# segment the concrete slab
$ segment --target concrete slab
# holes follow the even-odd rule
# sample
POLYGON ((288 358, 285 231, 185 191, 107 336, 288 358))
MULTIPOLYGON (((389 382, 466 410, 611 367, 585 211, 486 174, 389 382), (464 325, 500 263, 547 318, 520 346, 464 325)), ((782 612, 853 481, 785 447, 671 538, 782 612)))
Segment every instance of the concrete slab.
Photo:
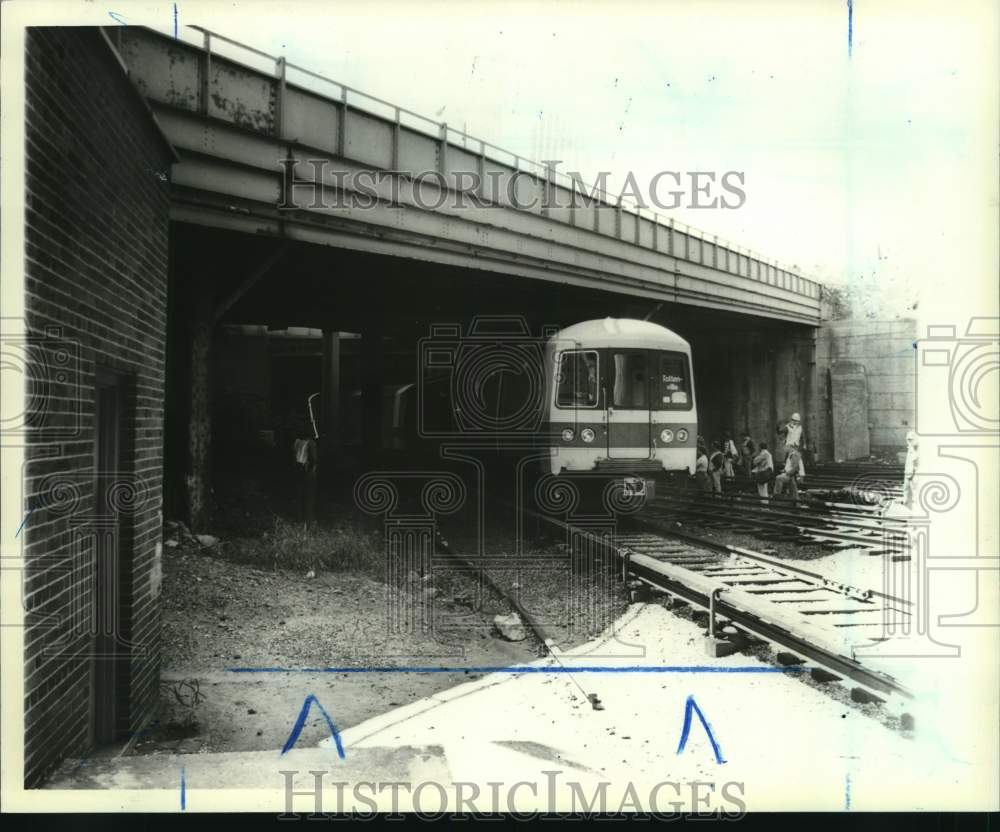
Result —
POLYGON ((922 784, 929 803, 937 777, 955 775, 955 761, 908 740, 796 679, 797 673, 753 672, 768 667, 743 655, 706 660, 703 633, 696 627, 652 605, 643 607, 631 625, 620 629, 619 638, 642 640, 647 651, 640 665, 662 671, 629 672, 623 662, 611 671, 597 669, 608 662, 592 655, 562 656, 563 664, 583 669, 574 680, 561 673, 521 675, 509 684, 479 690, 386 729, 363 725, 346 732, 345 740, 362 749, 370 744, 439 742, 446 750, 450 767, 472 782, 526 780, 543 784, 552 759, 558 760, 564 778, 590 784, 586 772, 591 771, 619 786, 628 779, 641 793, 663 779, 743 782, 748 805, 760 809, 797 805, 843 809, 845 782, 850 781, 852 808, 898 805, 915 806, 922 798, 894 789, 922 784), (677 753, 688 697, 692 695, 711 726, 725 763, 717 762, 709 737, 697 721, 683 752, 677 753), (598 693, 607 710, 593 711, 582 692, 598 693), (533 743, 531 752, 515 743, 533 743))
MULTIPOLYGON (((360 805, 350 792, 339 796, 328 788, 335 781, 361 786, 404 782, 411 791, 428 782, 422 808, 436 809, 439 785, 453 807, 459 786, 477 789, 479 811, 532 807, 570 810, 604 791, 608 810, 617 810, 624 795, 640 806, 669 812, 674 803, 687 810, 704 797, 701 807, 732 811, 801 808, 833 810, 890 808, 960 808, 976 802, 974 795, 985 786, 968 778, 972 769, 933 731, 928 745, 905 737, 799 679, 801 668, 780 669, 741 654, 717 658, 706 657, 702 629, 654 604, 633 606, 603 638, 570 652, 538 660, 514 673, 494 673, 343 731, 344 761, 331 744, 289 751, 126 758, 98 763, 54 779, 50 789, 177 789, 182 765, 191 804, 216 809, 230 797, 220 789, 247 788, 267 789, 268 806, 282 811, 287 776, 297 792, 294 807, 304 813, 313 810, 314 770, 326 776, 323 806, 328 812, 360 805), (605 710, 592 709, 589 696, 598 695, 605 710)), ((392 808, 385 793, 379 805, 392 808)))
POLYGON ((338 779, 354 782, 378 779, 384 782, 391 780, 438 779, 447 782, 451 779, 443 749, 439 746, 418 747, 399 745, 394 747, 369 747, 354 750, 342 760, 333 746, 318 748, 293 748, 282 756, 278 750, 273 751, 141 756, 103 760, 67 761, 44 788, 57 790, 72 789, 178 789, 183 774, 186 790, 218 789, 274 788, 284 784, 282 771, 308 772, 314 770, 335 771, 338 779))

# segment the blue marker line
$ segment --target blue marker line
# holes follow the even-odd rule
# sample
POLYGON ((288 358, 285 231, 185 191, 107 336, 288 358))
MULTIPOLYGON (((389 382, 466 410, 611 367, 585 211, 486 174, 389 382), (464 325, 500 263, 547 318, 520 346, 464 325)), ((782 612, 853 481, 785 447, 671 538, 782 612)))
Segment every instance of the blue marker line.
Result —
POLYGON ((848 16, 848 52, 850 58, 852 54, 853 36, 853 0, 847 0, 848 16))
POLYGON ((181 767, 180 778, 180 806, 182 811, 186 810, 186 790, 185 771, 184 767, 181 767))
POLYGON ((684 721, 682 733, 677 750, 678 756, 684 749, 688 740, 692 719, 692 712, 697 713, 711 743, 718 764, 723 764, 727 761, 723 757, 708 721, 695 701, 693 695, 689 695, 686 702, 684 721))
POLYGON ((756 673, 790 673, 803 672, 804 668, 800 666, 781 667, 761 666, 655 666, 488 666, 470 667, 452 666, 348 667, 304 668, 272 667, 237 667, 227 668, 227 672, 242 673, 415 673, 566 673, 733 673, 737 674, 756 673))
POLYGON ((293 747, 303 728, 312 704, 316 705, 325 719, 337 749, 340 759, 345 759, 345 753, 339 733, 331 718, 314 694, 310 694, 304 701, 303 705, 292 731, 281 752, 282 756, 293 747))
POLYGON ((850 810, 851 806, 851 781, 850 774, 848 771, 845 775, 845 810, 850 810))
POLYGON ((118 16, 118 13, 109 10, 108 15, 117 22, 122 25, 128 25, 122 18, 118 16))
POLYGON ((178 37, 178 14, 177 5, 175 2, 173 5, 174 31, 174 38, 177 39, 178 37))
POLYGON ((18 528, 15 534, 15 538, 18 537, 34 510, 32 507, 27 513, 18 528))

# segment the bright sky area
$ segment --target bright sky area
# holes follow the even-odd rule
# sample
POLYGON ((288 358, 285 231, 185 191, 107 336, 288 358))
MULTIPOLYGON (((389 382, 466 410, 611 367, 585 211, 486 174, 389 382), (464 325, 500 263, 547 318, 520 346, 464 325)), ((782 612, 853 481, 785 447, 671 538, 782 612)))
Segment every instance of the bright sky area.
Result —
MULTIPOLYGON (((679 208, 661 213, 799 268, 806 275, 831 283, 852 283, 882 314, 915 316, 929 322, 958 322, 970 314, 997 314, 998 142, 998 9, 991 2, 884 2, 833 0, 629 3, 565 2, 267 2, 177 3, 178 25, 199 24, 494 143, 526 158, 563 160, 561 170, 578 170, 589 183, 599 171, 611 171, 610 191, 618 192, 629 170, 644 185, 659 171, 743 171, 747 201, 737 210, 679 208)), ((173 4, 107 1, 120 19, 167 29, 173 26, 173 4)))

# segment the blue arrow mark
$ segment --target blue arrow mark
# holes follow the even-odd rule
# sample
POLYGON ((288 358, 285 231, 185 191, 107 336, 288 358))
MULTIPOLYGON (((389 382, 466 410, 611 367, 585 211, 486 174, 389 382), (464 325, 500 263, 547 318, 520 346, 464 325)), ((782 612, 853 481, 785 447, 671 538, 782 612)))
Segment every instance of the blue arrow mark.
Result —
POLYGON ((684 750, 689 736, 692 720, 692 714, 696 713, 704 728, 713 748, 717 763, 723 764, 727 761, 722 757, 721 751, 708 721, 694 699, 693 695, 689 695, 686 702, 684 721, 682 732, 677 751, 678 756, 684 750))
POLYGON ((281 755, 287 753, 295 744, 304 726, 312 705, 315 704, 325 719, 341 759, 346 758, 340 735, 331 718, 314 694, 310 694, 304 701, 303 705, 292 731, 282 750, 281 755))

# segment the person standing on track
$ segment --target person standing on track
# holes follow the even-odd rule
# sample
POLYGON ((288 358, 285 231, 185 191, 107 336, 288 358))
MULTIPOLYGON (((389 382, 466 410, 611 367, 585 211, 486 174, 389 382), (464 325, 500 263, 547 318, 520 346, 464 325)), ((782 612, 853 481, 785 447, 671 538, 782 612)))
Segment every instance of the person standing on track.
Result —
POLYGON ((749 434, 744 434, 741 446, 742 463, 746 474, 749 479, 753 480, 753 462, 757 452, 756 446, 749 434))
POLYGON ((798 483, 806 476, 801 452, 794 447, 789 449, 786 459, 783 473, 778 475, 775 480, 774 497, 780 496, 787 486, 791 498, 794 503, 798 503, 798 483))
POLYGON ((732 431, 727 431, 723 445, 724 462, 723 467, 723 483, 725 487, 731 489, 736 477, 734 466, 739 459, 739 455, 732 437, 732 431))
POLYGON ((695 483, 699 491, 711 491, 711 483, 708 471, 709 467, 708 455, 704 443, 703 439, 699 436, 696 454, 695 483))
POLYGON ((805 439, 800 414, 797 412, 793 412, 788 422, 783 425, 779 426, 777 433, 782 447, 782 459, 787 458, 788 454, 793 450, 801 452, 806 448, 805 439))
POLYGON ((774 464, 772 456, 768 448, 767 443, 763 442, 760 445, 760 449, 752 461, 752 477, 757 485, 757 491, 759 496, 766 499, 768 496, 768 484, 773 477, 774 469, 774 464))
POLYGON ((724 464, 724 455, 721 449, 720 442, 716 440, 713 443, 713 450, 709 458, 709 472, 712 492, 718 494, 722 494, 722 479, 724 464))
POLYGON ((908 509, 912 509, 915 497, 915 479, 917 472, 919 460, 919 441, 917 435, 914 431, 909 431, 906 436, 907 448, 904 467, 903 496, 903 503, 908 509))

